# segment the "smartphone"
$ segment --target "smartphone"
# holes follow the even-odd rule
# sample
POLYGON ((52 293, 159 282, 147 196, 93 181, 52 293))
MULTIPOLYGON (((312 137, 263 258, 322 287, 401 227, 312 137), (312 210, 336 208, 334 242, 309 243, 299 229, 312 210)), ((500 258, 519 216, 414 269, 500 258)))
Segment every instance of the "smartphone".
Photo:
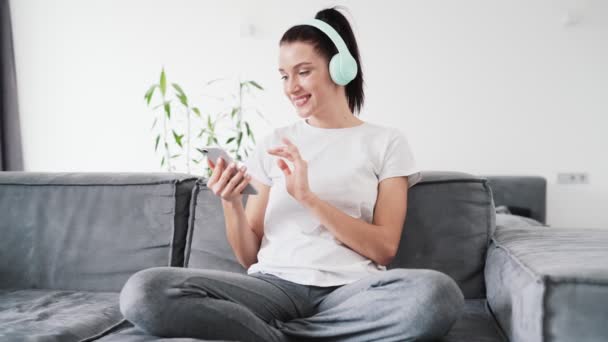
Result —
MULTIPOLYGON (((219 147, 204 147, 198 150, 204 154, 208 159, 212 161, 213 164, 216 164, 218 158, 221 157, 224 161, 224 167, 227 167, 234 160, 230 156, 226 151, 219 147)), ((250 194, 254 195, 258 194, 257 190, 249 183, 242 192, 242 194, 250 194)), ((237 167, 241 165, 237 165, 237 167)))

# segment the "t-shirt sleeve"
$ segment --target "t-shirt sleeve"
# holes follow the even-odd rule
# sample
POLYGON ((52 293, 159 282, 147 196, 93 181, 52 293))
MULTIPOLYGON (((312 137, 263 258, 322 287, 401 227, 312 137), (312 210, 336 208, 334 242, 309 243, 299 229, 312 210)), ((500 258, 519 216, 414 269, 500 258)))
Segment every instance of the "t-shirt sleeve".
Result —
POLYGON ((421 174, 419 169, 417 168, 415 160, 409 144, 404 134, 397 130, 393 130, 392 135, 384 152, 382 163, 378 177, 379 182, 387 178, 403 176, 408 176, 408 186, 411 187, 421 180, 421 174))
POLYGON ((270 139, 270 135, 265 137, 260 141, 258 143, 248 157, 244 162, 244 165, 246 165, 247 169, 246 173, 250 175, 254 179, 260 182, 269 186, 272 186, 273 184, 272 180, 269 175, 270 173, 270 164, 272 161, 269 157, 267 151, 268 147, 268 143, 270 139))

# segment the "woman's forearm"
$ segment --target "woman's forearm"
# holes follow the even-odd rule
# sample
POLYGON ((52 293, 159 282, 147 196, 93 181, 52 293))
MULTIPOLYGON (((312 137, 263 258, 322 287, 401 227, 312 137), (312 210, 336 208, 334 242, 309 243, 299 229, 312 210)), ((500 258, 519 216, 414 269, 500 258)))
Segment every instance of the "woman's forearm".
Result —
POLYGON ((240 200, 233 202, 222 200, 222 204, 224 213, 227 238, 240 264, 247 268, 251 265, 257 262, 257 254, 259 250, 261 242, 261 238, 252 230, 248 222, 242 202, 240 200))
POLYGON ((401 230, 394 227, 386 227, 378 225, 370 224, 360 219, 353 218, 315 195, 311 194, 302 204, 311 211, 330 232, 340 241, 353 250, 380 265, 386 265, 390 263, 396 254, 401 234, 401 230))

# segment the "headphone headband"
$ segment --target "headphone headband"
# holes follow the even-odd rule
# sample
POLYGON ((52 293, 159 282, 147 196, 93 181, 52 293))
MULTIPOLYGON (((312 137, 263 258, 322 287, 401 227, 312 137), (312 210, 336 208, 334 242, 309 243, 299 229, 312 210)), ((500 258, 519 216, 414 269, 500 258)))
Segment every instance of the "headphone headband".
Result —
POLYGON ((345 52, 350 55, 350 53, 344 41, 338 33, 332 26, 321 20, 317 19, 311 19, 303 24, 306 25, 312 26, 317 28, 327 35, 337 48, 339 53, 345 52))
POLYGON ((343 86, 354 80, 358 72, 358 68, 357 63, 350 53, 344 41, 335 29, 325 22, 317 19, 311 19, 302 24, 315 27, 323 32, 327 36, 329 37, 339 52, 330 58, 329 65, 329 73, 333 81, 337 84, 343 86))

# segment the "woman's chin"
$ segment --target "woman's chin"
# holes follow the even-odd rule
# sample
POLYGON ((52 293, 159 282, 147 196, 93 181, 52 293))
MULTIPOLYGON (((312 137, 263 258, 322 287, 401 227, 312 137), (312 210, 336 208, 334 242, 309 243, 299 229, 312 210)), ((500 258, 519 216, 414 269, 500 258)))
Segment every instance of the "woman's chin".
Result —
POLYGON ((297 108, 296 110, 299 117, 305 119, 311 116, 311 114, 309 110, 307 109, 301 109, 297 108))

